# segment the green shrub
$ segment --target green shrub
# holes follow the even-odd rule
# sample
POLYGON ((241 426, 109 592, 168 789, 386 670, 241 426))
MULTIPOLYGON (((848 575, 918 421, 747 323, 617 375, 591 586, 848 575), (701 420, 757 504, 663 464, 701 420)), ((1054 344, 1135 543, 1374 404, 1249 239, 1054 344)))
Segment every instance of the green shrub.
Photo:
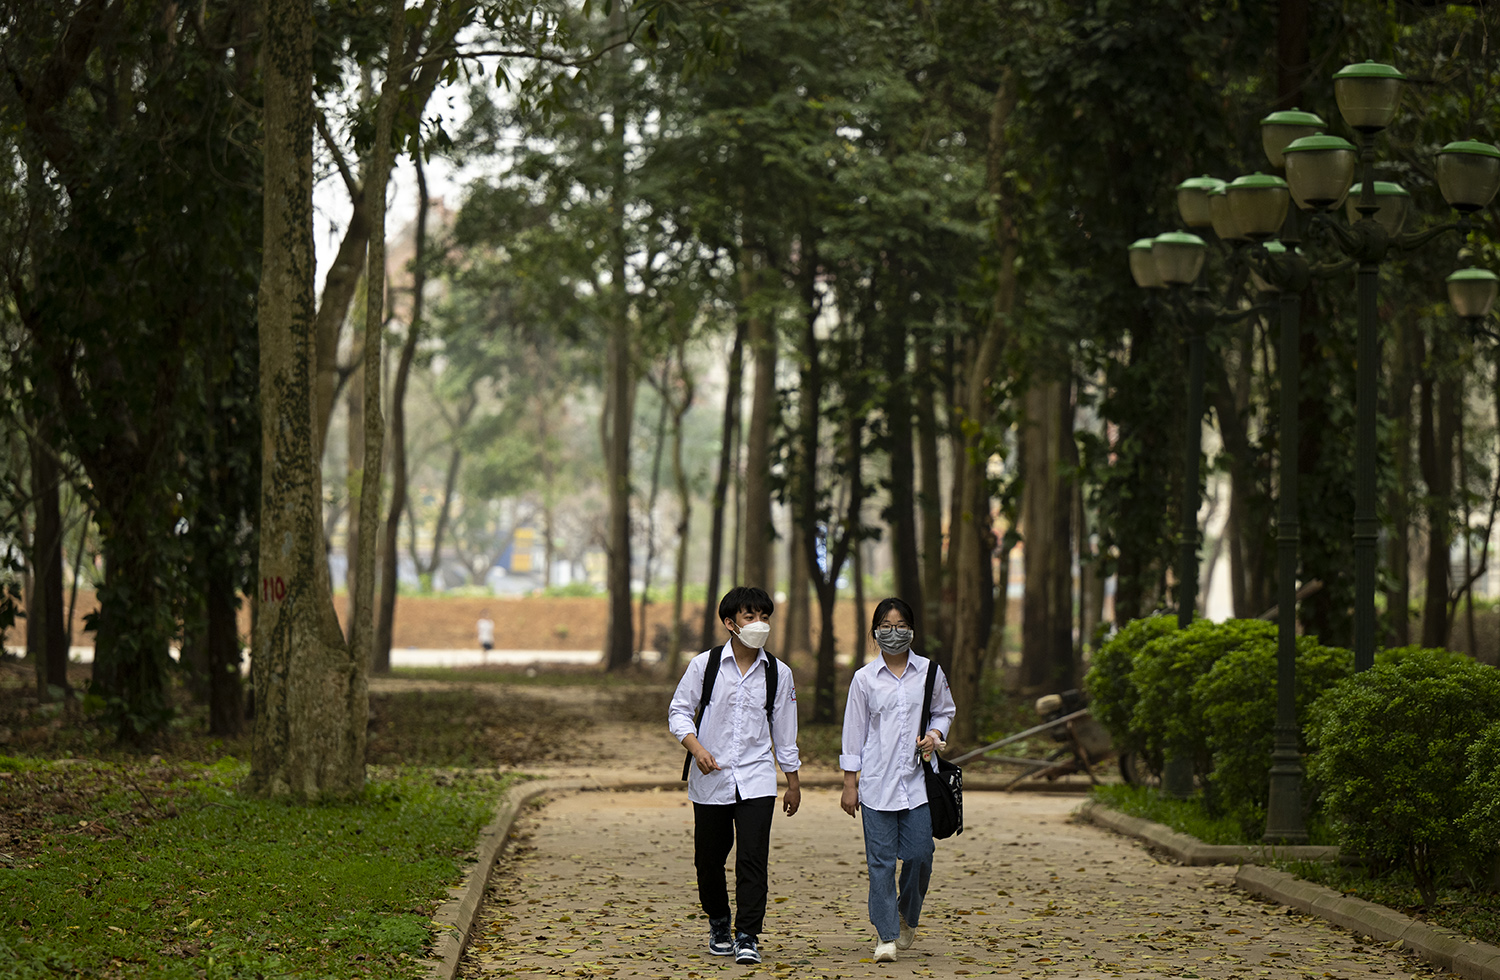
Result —
POLYGON ((1500 720, 1487 726, 1466 752, 1467 773, 1463 789, 1470 806, 1462 823, 1471 850, 1482 862, 1500 850, 1500 720))
MULTIPOLYGON (((1264 827, 1277 700, 1277 641, 1273 631, 1269 638, 1257 639, 1225 654, 1194 684, 1193 699, 1201 708, 1212 765, 1209 799, 1213 811, 1235 817, 1251 839, 1264 827)), ((1315 636, 1301 636, 1297 641, 1295 700, 1298 720, 1306 720, 1312 701, 1353 671, 1352 653, 1346 649, 1321 646, 1315 636)), ((1314 797, 1310 793, 1304 796, 1304 808, 1309 809, 1314 797)))
POLYGON ((1194 686, 1224 655, 1257 642, 1274 641, 1276 626, 1262 620, 1230 620, 1220 623, 1199 619, 1186 629, 1163 635, 1147 644, 1136 657, 1130 679, 1139 695, 1130 723, 1132 738, 1141 741, 1150 759, 1163 758, 1169 746, 1192 757, 1195 773, 1206 777, 1212 767, 1202 703, 1195 697, 1194 686))
POLYGON ((1309 762, 1309 775, 1321 785, 1324 809, 1332 821, 1341 845, 1364 858, 1409 869, 1425 902, 1434 902, 1439 881, 1454 870, 1473 869, 1481 858, 1469 845, 1465 819, 1472 808, 1468 781, 1468 749, 1500 715, 1500 672, 1454 652, 1409 647, 1382 652, 1373 668, 1342 680, 1314 703, 1308 735, 1316 750, 1309 762))
MULTIPOLYGON (((1175 619, 1163 614, 1131 621, 1094 652, 1084 683, 1093 716, 1108 729, 1118 749, 1141 752, 1145 746, 1132 741, 1130 723, 1139 694, 1130 679, 1135 657, 1148 643, 1177 629, 1175 619)), ((1160 769, 1160 760, 1156 759, 1156 769, 1160 769)))

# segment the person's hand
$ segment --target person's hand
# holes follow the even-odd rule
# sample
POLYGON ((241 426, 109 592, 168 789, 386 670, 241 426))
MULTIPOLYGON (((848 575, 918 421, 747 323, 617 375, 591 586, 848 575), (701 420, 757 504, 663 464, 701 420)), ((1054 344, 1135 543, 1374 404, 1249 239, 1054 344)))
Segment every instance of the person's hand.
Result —
POLYGON ((944 747, 945 743, 935 730, 931 730, 922 737, 917 740, 918 751, 924 761, 929 761, 933 752, 944 747))
POLYGON ((701 774, 707 774, 721 768, 712 754, 700 743, 692 753, 701 774))
POLYGON ((857 785, 846 783, 841 796, 841 807, 850 817, 855 817, 859 808, 859 797, 857 785))
POLYGON ((784 795, 783 802, 783 809, 787 816, 794 815, 798 810, 800 806, 800 787, 789 787, 784 795))

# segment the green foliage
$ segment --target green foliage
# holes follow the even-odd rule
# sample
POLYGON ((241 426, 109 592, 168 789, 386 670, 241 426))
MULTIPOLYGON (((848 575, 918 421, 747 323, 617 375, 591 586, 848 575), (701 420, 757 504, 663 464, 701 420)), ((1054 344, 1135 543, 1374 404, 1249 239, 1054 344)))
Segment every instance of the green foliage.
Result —
MULTIPOLYGON (((1133 620, 1095 651, 1084 682, 1093 716, 1109 730, 1117 746, 1138 752, 1145 751, 1144 741, 1133 736, 1130 723, 1140 697, 1139 692, 1132 680, 1135 659, 1147 645, 1176 631, 1176 619, 1162 614, 1133 620)), ((1154 765, 1160 770, 1161 761, 1158 757, 1154 765)))
POLYGON ((1409 647, 1384 651, 1373 668, 1343 680, 1317 700, 1312 708, 1309 741, 1317 748, 1308 765, 1309 775, 1321 785, 1324 809, 1336 827, 1342 845, 1370 860, 1408 868, 1425 900, 1431 902, 1442 879, 1452 870, 1473 870, 1481 856, 1468 847, 1463 821, 1473 806, 1468 777, 1469 747, 1500 715, 1500 671, 1449 651, 1409 647))
POLYGON ((247 767, 233 762, 189 771, 157 789, 158 818, 120 834, 111 814, 128 807, 136 774, 113 769, 120 793, 93 798, 27 858, 0 871, 0 885, 7 899, 0 911, 0 976, 7 980, 77 973, 97 976, 129 964, 124 975, 176 978, 250 978, 269 975, 342 976, 372 968, 389 977, 417 977, 424 971, 419 961, 431 943, 431 914, 463 870, 463 859, 509 781, 506 777, 405 769, 381 771, 357 802, 305 806, 236 797, 234 786, 247 767), (73 833, 79 820, 99 823, 102 833, 73 833))
POLYGON ((1151 760, 1163 758, 1169 750, 1189 754, 1197 774, 1206 777, 1212 764, 1203 704, 1195 695, 1194 686, 1226 654, 1258 642, 1275 642, 1275 625, 1261 620, 1230 620, 1220 623, 1199 619, 1186 629, 1164 634, 1145 645, 1134 660, 1130 679, 1139 696, 1130 723, 1131 738, 1139 740, 1151 760))
POLYGON ((1467 833, 1470 847, 1475 854, 1486 854, 1500 851, 1500 808, 1500 719, 1484 729, 1477 740, 1468 749, 1466 755, 1467 773, 1463 789, 1470 806, 1463 819, 1463 829, 1467 833))
POLYGON ((1113 784, 1096 786, 1090 792, 1092 797, 1106 806, 1125 814, 1165 825, 1180 833, 1186 834, 1208 844, 1227 845, 1248 843, 1239 822, 1232 818, 1210 815, 1198 801, 1173 799, 1150 787, 1113 784))
MULTIPOLYGON (((1255 639, 1226 653, 1193 685, 1193 698, 1201 707, 1213 767, 1209 777, 1210 801, 1215 810, 1238 818, 1248 837, 1255 838, 1264 827, 1277 698, 1277 642, 1274 635, 1265 639, 1255 639)), ((1297 641, 1295 701, 1298 719, 1306 719, 1311 702, 1353 671, 1352 653, 1346 649, 1320 646, 1315 636, 1301 636, 1297 641)), ((1305 809, 1314 801, 1311 793, 1304 795, 1305 809)))

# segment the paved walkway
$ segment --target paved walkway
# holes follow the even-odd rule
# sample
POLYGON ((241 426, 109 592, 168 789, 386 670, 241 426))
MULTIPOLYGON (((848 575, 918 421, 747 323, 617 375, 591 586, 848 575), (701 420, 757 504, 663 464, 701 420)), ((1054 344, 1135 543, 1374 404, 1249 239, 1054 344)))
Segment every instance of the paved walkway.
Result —
POLYGON ((516 841, 498 867, 460 977, 697 977, 740 973, 792 978, 928 977, 1259 977, 1358 980, 1445 976, 1428 966, 1316 919, 1250 898, 1233 886, 1233 867, 1186 868, 1159 863, 1134 841, 1068 818, 1082 798, 1074 795, 967 793, 966 832, 938 845, 935 871, 916 944, 893 964, 872 964, 873 931, 865 915, 866 885, 860 824, 839 810, 835 789, 807 789, 797 816, 777 815, 772 834, 770 902, 761 944, 765 963, 747 968, 705 954, 706 925, 699 916, 691 857, 692 811, 682 791, 563 793, 520 819, 516 841))

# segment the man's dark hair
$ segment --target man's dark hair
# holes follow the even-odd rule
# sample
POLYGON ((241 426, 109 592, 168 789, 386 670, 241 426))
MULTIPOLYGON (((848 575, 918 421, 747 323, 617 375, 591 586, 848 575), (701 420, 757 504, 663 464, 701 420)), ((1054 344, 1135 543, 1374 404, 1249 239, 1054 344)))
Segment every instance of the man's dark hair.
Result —
POLYGON ((750 586, 740 586, 729 590, 722 599, 718 608, 720 621, 733 618, 741 611, 757 612, 769 615, 774 612, 774 604, 770 596, 761 588, 750 586))

